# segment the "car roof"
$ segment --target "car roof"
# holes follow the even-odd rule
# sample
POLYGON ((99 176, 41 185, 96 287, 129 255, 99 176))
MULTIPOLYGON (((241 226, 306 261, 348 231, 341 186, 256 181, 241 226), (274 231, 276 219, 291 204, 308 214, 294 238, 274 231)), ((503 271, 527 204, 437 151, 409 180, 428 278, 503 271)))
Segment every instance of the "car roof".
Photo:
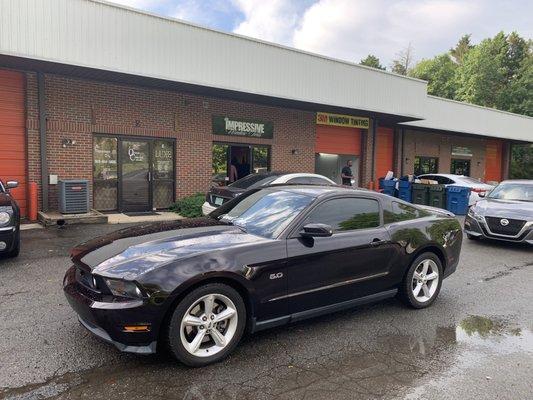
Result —
MULTIPOLYGON (((281 175, 280 175, 278 179, 281 179, 285 181, 285 182, 290 179, 294 178, 303 177, 313 177, 322 179, 332 182, 330 183, 334 183, 332 180, 322 175, 314 173, 286 173, 281 175)), ((282 183, 284 182, 279 182, 282 183)))
POLYGON ((361 188, 355 189, 347 187, 340 186, 318 185, 299 185, 281 184, 276 185, 270 185, 262 190, 281 190, 294 193, 297 193, 314 197, 319 197, 325 195, 336 193, 343 194, 376 194, 378 193, 365 189, 361 188))

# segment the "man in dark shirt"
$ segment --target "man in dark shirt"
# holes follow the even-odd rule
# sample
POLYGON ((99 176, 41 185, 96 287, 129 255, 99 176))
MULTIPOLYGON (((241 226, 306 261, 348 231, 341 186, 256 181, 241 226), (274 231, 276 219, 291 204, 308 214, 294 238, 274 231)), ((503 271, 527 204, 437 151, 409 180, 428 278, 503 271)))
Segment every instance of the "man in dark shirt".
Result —
POLYGON ((347 160, 347 165, 343 167, 341 173, 342 181, 342 185, 351 186, 352 186, 351 180, 353 179, 353 174, 351 169, 352 165, 352 160, 347 160))

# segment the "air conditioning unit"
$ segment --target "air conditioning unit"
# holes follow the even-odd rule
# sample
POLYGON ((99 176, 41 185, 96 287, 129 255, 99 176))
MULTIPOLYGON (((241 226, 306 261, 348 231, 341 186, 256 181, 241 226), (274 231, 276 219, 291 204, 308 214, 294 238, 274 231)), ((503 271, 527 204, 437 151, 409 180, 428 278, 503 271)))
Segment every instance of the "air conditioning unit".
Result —
POLYGON ((80 214, 89 212, 89 184, 87 180, 59 180, 59 211, 63 214, 80 214))

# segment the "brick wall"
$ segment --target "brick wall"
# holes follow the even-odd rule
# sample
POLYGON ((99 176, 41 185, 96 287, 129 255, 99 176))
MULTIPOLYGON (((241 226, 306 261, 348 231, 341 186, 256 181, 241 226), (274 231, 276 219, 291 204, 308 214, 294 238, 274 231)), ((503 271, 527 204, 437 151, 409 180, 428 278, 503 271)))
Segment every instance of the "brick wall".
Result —
MULTIPOLYGON (((271 145, 271 170, 313 172, 315 136, 314 113, 222 99, 205 97, 170 91, 100 82, 47 74, 45 78, 45 88, 47 127, 47 145, 49 174, 56 174, 61 178, 77 178, 88 179, 92 183, 92 138, 94 133, 170 138, 176 138, 176 197, 207 190, 211 179, 211 153, 213 141, 271 145), (244 138, 213 135, 211 125, 212 115, 226 115, 234 117, 270 121, 274 122, 274 139, 244 138), (75 140, 75 145, 62 147, 62 139, 75 140)), ((40 165, 36 74, 27 72, 27 115, 29 175, 30 181, 40 183, 40 165)), ((57 187, 49 184, 49 209, 57 209, 57 187)))
POLYGON ((427 131, 411 130, 406 129, 404 135, 404 155, 403 159, 404 167, 404 174, 414 174, 414 162, 415 156, 439 157, 439 173, 450 173, 451 163, 452 158, 466 159, 471 161, 470 166, 470 174, 472 178, 484 179, 485 171, 485 151, 486 141, 482 139, 453 135, 449 135, 427 131), (452 146, 469 147, 472 151, 473 157, 452 157, 451 152, 452 146))

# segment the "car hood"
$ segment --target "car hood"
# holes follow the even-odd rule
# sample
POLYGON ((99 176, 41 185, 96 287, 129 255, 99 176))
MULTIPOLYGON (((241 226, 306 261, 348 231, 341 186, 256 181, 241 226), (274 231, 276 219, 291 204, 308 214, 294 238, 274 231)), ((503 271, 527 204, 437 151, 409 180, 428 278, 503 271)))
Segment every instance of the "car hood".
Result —
POLYGON ((533 202, 493 199, 487 198, 477 202, 475 206, 475 211, 484 216, 490 216, 510 218, 510 219, 533 220, 533 202))
POLYGON ((146 273, 160 266, 179 260, 205 253, 242 245, 269 240, 264 238, 245 233, 240 229, 209 218, 200 218, 188 220, 141 225, 117 231, 94 239, 76 246, 71 253, 72 260, 77 265, 98 275, 133 280, 146 273))

